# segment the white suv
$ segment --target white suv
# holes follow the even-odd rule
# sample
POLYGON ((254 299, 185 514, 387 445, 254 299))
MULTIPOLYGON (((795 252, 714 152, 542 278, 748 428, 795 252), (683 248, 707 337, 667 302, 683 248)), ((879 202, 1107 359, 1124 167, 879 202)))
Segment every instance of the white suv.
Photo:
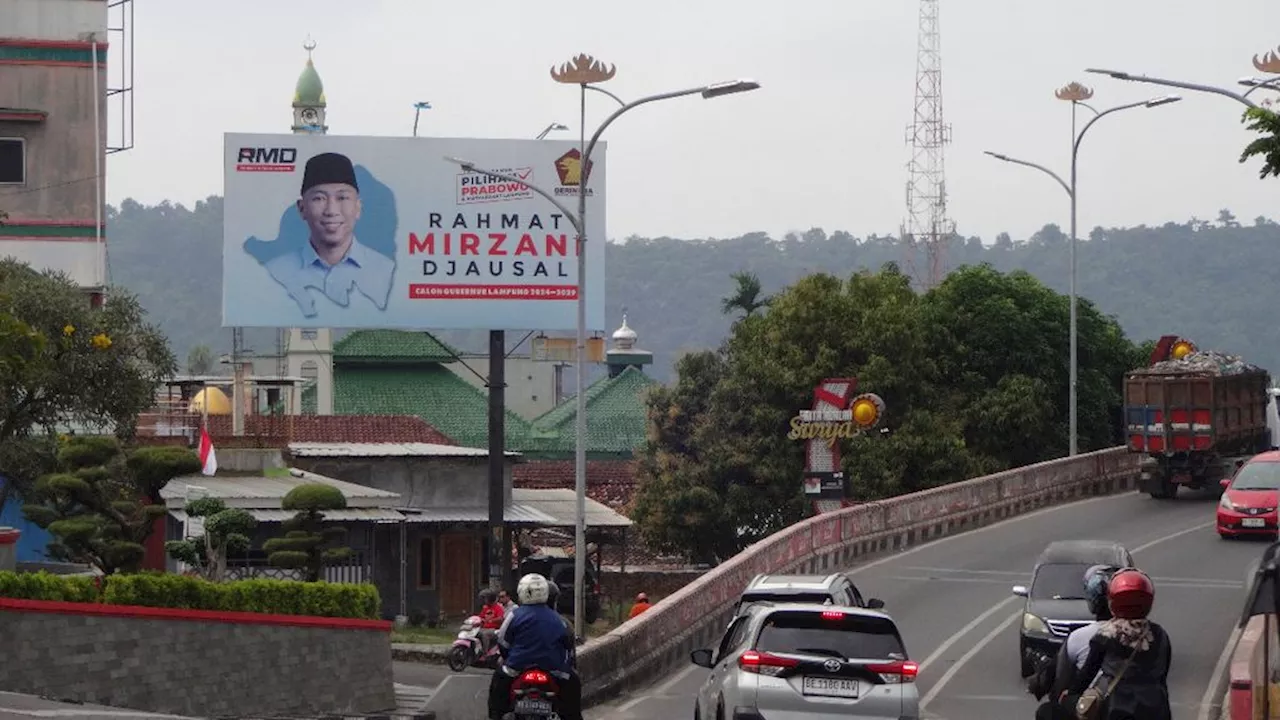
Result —
POLYGON ((693 663, 711 670, 696 699, 694 720, 764 720, 773 716, 801 720, 832 720, 851 717, 905 720, 919 718, 919 697, 915 684, 917 664, 909 660, 897 626, 889 615, 872 609, 816 604, 784 604, 762 603, 749 607, 731 623, 717 650, 699 649, 690 654, 693 663))

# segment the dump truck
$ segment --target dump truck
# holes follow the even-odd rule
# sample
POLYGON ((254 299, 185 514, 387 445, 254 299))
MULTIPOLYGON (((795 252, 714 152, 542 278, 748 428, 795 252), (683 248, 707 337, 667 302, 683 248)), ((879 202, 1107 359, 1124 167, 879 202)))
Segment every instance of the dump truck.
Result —
POLYGON ((1123 393, 1126 444, 1130 452, 1148 455, 1141 463, 1138 490, 1156 499, 1174 499, 1182 485, 1195 489, 1218 486, 1221 479, 1231 477, 1237 468, 1252 456, 1275 447, 1275 394, 1267 371, 1226 353, 1199 350, 1193 343, 1176 336, 1160 338, 1147 366, 1125 374, 1123 393))

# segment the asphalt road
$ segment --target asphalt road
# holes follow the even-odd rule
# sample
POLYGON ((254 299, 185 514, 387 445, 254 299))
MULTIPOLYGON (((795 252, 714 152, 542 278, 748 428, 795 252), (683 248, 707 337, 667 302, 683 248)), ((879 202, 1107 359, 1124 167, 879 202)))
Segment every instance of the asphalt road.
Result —
MULTIPOLYGON (((880 597, 901 628, 910 655, 922 664, 918 681, 924 717, 951 720, 1032 717, 1036 706, 1020 678, 1016 644, 1022 599, 1011 595, 1011 585, 1027 582, 1036 556, 1051 540, 1106 539, 1123 542, 1156 583, 1157 597, 1152 617, 1169 631, 1174 649, 1170 686, 1175 720, 1200 720, 1218 700, 1210 690, 1211 679, 1225 661, 1224 650, 1243 606, 1245 574, 1267 545, 1262 542, 1219 540, 1212 527, 1217 494, 1187 493, 1174 502, 1154 501, 1143 494, 1130 493, 1054 507, 920 546, 848 570, 865 597, 880 597)), ((693 699, 707 671, 691 665, 642 692, 591 710, 589 717, 616 720, 669 720, 692 717, 693 699)))

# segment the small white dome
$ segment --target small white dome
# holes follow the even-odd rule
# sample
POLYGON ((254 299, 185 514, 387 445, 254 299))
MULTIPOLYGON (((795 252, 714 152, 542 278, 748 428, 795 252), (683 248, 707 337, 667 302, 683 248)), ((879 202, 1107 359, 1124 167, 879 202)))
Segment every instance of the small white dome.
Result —
POLYGON ((628 349, 633 346, 638 338, 637 333, 628 326, 626 315, 624 312, 622 325, 611 335, 616 347, 623 349, 628 349))

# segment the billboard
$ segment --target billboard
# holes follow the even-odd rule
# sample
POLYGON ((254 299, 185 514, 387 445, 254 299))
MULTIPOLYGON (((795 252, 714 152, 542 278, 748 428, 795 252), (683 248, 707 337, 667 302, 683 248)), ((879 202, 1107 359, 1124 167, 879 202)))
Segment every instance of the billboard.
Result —
MULTIPOLYGON (((224 153, 223 325, 235 327, 569 330, 576 328, 577 273, 576 234, 570 220, 549 201, 520 184, 465 171, 443 158, 454 156, 537 185, 576 213, 581 154, 573 142, 545 140, 411 138, 275 134, 226 134, 224 153)), ((603 142, 592 152, 587 221, 586 313, 588 330, 605 331, 605 148, 603 142)))

